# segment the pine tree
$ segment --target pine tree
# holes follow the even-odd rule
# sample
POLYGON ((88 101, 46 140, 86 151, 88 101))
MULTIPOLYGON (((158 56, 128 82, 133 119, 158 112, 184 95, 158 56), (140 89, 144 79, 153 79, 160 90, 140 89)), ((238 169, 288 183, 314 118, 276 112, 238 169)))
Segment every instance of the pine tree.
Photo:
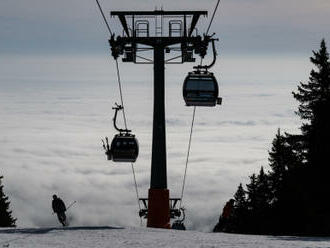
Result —
POLYGON ((329 161, 328 156, 330 152, 330 128, 329 130, 330 122, 330 118, 329 114, 330 106, 330 67, 329 54, 324 40, 321 40, 320 51, 313 51, 314 56, 310 58, 311 62, 315 65, 316 69, 311 71, 308 83, 301 82, 297 92, 293 92, 293 95, 300 103, 297 113, 305 122, 302 126, 302 132, 306 139, 307 159, 311 166, 321 168, 322 171, 330 171, 329 164, 324 161, 329 161))
POLYGON ((270 178, 271 204, 275 204, 279 201, 284 185, 284 181, 288 171, 290 167, 290 163, 288 160, 288 148, 285 137, 281 133, 279 128, 276 136, 273 141, 271 150, 269 153, 269 165, 271 169, 269 177, 270 178))
POLYGON ((246 185, 247 189, 247 205, 249 210, 255 210, 257 201, 257 178, 254 172, 250 177, 250 183, 246 185))
POLYGON ((0 176, 0 227, 15 227, 16 225, 15 226, 16 219, 14 219, 11 215, 12 212, 9 210, 9 206, 10 202, 8 201, 8 197, 5 195, 3 191, 3 187, 1 179, 4 177, 2 176, 0 176))
POLYGON ((237 209, 245 209, 246 207, 246 193, 243 188, 242 183, 239 184, 241 185, 239 185, 237 190, 235 194, 234 193, 235 207, 237 209))
POLYGON ((247 208, 248 214, 247 212, 248 232, 251 233, 258 233, 259 228, 258 215, 257 211, 258 207, 257 208, 258 203, 257 188, 257 178, 256 174, 253 173, 250 177, 250 183, 246 185, 247 189, 247 208))
POLYGON ((256 191, 257 203, 257 207, 263 211, 264 209, 268 207, 270 199, 270 192, 268 175, 265 174, 263 167, 262 166, 257 177, 257 187, 256 191))
POLYGON ((247 220, 249 216, 248 215, 246 193, 242 185, 242 183, 240 183, 235 194, 234 193, 234 198, 235 202, 234 209, 232 217, 232 224, 233 222, 232 230, 239 233, 246 232, 247 228, 248 221, 247 220))
POLYGON ((299 84, 297 92, 293 92, 293 94, 300 104, 297 113, 304 122, 301 128, 305 143, 306 157, 308 168, 303 176, 303 181, 308 183, 308 195, 304 191, 304 198, 311 204, 308 210, 309 214, 308 218, 310 221, 310 231, 318 230, 317 233, 327 233, 330 228, 329 220, 330 216, 329 212, 330 204, 326 196, 330 196, 330 182, 328 178, 330 171, 329 155, 330 153, 330 117, 329 113, 330 107, 330 65, 329 54, 324 40, 322 40, 319 51, 313 51, 313 55, 309 60, 314 64, 315 68, 310 73, 309 82, 299 84))
POLYGON ((263 167, 262 166, 257 177, 256 201, 255 214, 255 220, 257 224, 258 229, 258 233, 262 233, 264 234, 268 233, 269 219, 268 219, 270 215, 269 210, 270 212, 270 196, 269 177, 264 171, 263 167))

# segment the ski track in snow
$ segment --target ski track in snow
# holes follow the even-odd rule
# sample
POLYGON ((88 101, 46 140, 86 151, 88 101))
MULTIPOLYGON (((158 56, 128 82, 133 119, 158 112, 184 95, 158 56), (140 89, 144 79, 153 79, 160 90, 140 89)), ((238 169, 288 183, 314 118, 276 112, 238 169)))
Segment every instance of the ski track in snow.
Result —
POLYGON ((255 235, 226 234, 224 233, 205 233, 194 231, 181 231, 136 227, 121 228, 117 227, 103 226, 77 227, 63 228, 52 227, 46 228, 36 228, 12 229, 0 228, 0 247, 39 248, 57 247, 76 248, 76 247, 83 248, 120 248, 133 247, 153 248, 158 247, 179 248, 213 248, 217 247, 226 248, 256 248, 260 247, 267 248, 283 247, 288 248, 330 248, 330 237, 299 237, 277 236, 255 235))

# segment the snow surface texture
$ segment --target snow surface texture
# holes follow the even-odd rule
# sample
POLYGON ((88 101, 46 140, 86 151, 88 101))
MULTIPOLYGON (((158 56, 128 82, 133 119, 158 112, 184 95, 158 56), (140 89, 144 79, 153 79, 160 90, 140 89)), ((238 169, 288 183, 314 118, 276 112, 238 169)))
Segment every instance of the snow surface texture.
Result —
POLYGON ((180 231, 156 229, 136 228, 125 228, 104 226, 98 227, 78 227, 56 228, 5 229, 0 229, 0 247, 40 248, 57 247, 101 248, 106 247, 116 248, 117 247, 123 248, 128 247, 149 247, 153 248, 158 247, 169 247, 192 248, 196 247, 203 248, 227 247, 234 248, 255 248, 262 247, 271 248, 275 247, 292 248, 313 248, 330 247, 330 238, 307 237, 263 236, 216 233, 205 233, 193 231, 180 231))

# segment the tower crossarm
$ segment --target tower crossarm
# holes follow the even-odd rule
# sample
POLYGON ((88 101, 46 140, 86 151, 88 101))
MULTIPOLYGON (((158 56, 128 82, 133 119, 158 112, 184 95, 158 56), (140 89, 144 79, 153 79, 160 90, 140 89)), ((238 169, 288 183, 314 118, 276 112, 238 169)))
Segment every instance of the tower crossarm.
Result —
MULTIPOLYGON (((134 21, 140 19, 161 18, 161 20, 164 18, 175 20, 176 19, 183 19, 184 24, 183 31, 184 29, 183 36, 187 36, 190 37, 195 29, 197 23, 201 15, 202 16, 207 16, 207 11, 172 11, 157 10, 153 11, 111 11, 109 15, 113 17, 117 16, 119 19, 126 36, 136 36, 135 29, 135 25, 134 21), (189 28, 187 25, 187 17, 192 19, 189 28), (129 25, 128 19, 132 19, 132 26, 129 25), (187 27, 188 29, 188 35, 187 32, 187 27)), ((164 28, 162 27, 154 27, 157 28, 164 28)))
POLYGON ((202 42, 202 37, 200 36, 188 37, 122 37, 118 36, 117 39, 110 39, 109 42, 112 48, 113 47, 120 46, 128 44, 141 44, 154 47, 155 46, 161 44, 165 47, 177 44, 185 43, 198 44, 202 42))

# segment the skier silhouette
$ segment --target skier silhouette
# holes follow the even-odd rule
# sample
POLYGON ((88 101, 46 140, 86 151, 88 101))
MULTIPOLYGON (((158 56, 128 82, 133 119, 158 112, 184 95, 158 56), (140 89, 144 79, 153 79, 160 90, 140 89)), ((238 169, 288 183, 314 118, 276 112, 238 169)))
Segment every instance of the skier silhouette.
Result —
POLYGON ((52 207, 53 210, 57 215, 59 222, 64 226, 66 226, 66 214, 65 216, 66 207, 63 201, 58 196, 54 194, 53 196, 52 207))

